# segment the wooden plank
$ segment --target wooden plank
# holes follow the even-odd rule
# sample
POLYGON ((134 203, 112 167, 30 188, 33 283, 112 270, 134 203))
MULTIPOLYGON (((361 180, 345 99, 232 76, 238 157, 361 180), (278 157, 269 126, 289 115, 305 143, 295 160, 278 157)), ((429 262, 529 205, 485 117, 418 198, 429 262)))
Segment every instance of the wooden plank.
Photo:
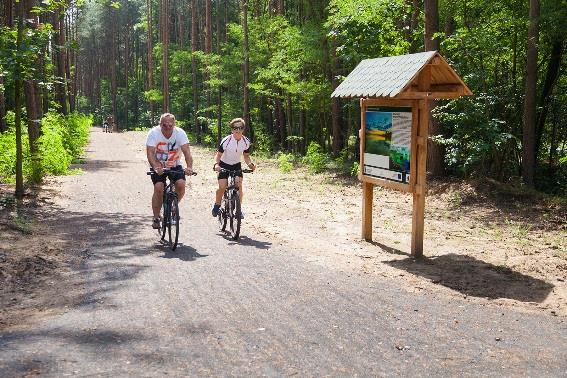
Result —
POLYGON ((419 120, 419 102, 415 100, 412 103, 412 123, 411 134, 410 157, 410 179, 409 184, 410 188, 410 192, 413 192, 416 180, 417 164, 417 140, 419 120))
MULTIPOLYGON (((425 211, 426 174, 427 154, 427 143, 417 146, 417 166, 416 181, 414 189, 413 198, 412 227, 411 254, 415 257, 423 256, 424 217, 425 211)), ((421 100, 419 108, 419 115, 418 138, 427 138, 429 122, 429 104, 428 100, 421 100)), ((429 79, 425 76, 420 82, 420 88, 426 89, 429 85, 429 79)))
POLYGON ((360 99, 361 121, 359 132, 360 146, 359 144, 360 150, 360 158, 359 169, 361 173, 363 172, 364 164, 365 137, 366 111, 366 104, 368 100, 364 99, 360 99))
POLYGON ((373 98, 371 99, 364 99, 365 106, 378 106, 399 107, 412 107, 413 103, 412 101, 387 98, 373 98))
POLYGON ((372 218, 373 196, 373 184, 366 182, 362 183, 363 190, 362 199, 362 238, 368 241, 372 241, 372 218))
MULTIPOLYGON (((365 175, 360 175, 359 178, 363 183, 365 182, 384 187, 404 192, 408 192, 408 193, 412 192, 411 187, 409 184, 378 178, 365 175)), ((411 181, 411 175, 410 178, 411 181)))
POLYGON ((403 92, 395 96, 395 99, 415 99, 419 100, 426 99, 451 99, 460 97, 466 95, 462 93, 448 92, 403 92))

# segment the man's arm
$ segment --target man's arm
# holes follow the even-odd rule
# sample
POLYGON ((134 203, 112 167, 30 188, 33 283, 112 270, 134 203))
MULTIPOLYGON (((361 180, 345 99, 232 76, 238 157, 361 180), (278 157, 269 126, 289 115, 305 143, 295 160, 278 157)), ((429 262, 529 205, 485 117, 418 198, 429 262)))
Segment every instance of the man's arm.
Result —
POLYGON ((163 167, 161 163, 155 158, 155 152, 156 148, 152 146, 146 146, 147 148, 147 158, 150 165, 158 175, 162 175, 163 173, 163 167))
POLYGON ((186 173, 190 175, 193 171, 193 159, 190 150, 189 144, 188 143, 181 146, 181 149, 184 155, 186 164, 186 173))

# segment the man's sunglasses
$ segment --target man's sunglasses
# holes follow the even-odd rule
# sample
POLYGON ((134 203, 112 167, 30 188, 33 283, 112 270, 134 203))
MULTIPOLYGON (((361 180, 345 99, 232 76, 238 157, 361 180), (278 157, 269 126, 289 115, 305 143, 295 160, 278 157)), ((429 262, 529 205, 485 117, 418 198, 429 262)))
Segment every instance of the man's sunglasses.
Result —
POLYGON ((244 127, 231 127, 232 130, 244 130, 244 127))

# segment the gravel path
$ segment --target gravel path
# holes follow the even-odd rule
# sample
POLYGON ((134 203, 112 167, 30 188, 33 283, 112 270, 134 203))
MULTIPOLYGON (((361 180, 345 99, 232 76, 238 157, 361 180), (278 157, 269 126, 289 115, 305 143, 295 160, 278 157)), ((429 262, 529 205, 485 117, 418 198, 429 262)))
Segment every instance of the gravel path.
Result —
POLYGON ((60 178, 61 191, 53 217, 81 247, 84 262, 68 278, 76 284, 74 304, 31 325, 15 327, 0 333, 0 377, 40 374, 46 376, 264 376, 565 376, 567 372, 567 327, 562 317, 518 312, 513 309, 482 305, 431 293, 411 293, 390 279, 333 269, 310 260, 308 250, 292 250, 259 231, 259 227, 247 227, 247 223, 260 222, 260 217, 248 216, 244 221, 242 242, 236 243, 221 234, 209 211, 214 182, 208 152, 195 149, 197 176, 191 180, 181 207, 181 244, 174 253, 157 243, 156 233, 150 228, 149 201, 152 187, 146 174, 144 133, 104 134, 97 129, 93 131, 84 174, 60 178))

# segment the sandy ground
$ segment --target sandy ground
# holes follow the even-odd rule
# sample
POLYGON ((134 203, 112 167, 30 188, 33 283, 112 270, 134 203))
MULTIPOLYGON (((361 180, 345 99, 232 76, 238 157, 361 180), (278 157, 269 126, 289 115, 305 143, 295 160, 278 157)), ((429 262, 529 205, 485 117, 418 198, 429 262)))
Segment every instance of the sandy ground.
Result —
MULTIPOLYGON (((533 195, 504 193, 506 189, 491 181, 473 182, 431 181, 426 202, 425 237, 424 244, 425 258, 417 260, 410 257, 412 199, 410 195, 375 187, 373 242, 362 241, 360 237, 361 219, 361 187, 357 181, 332 172, 313 174, 304 168, 297 168, 289 173, 280 173, 274 160, 257 158, 258 172, 246 176, 244 209, 245 215, 243 234, 248 229, 265 237, 274 245, 282 246, 308 257, 308 261, 342 272, 383 276, 399 283, 409 292, 418 293, 426 292, 445 297, 457 297, 491 306, 512 306, 520 311, 541 312, 563 317, 567 315, 567 212, 564 204, 533 195)), ((19 207, 5 196, 14 189, 5 185, 0 186, 0 308, 0 329, 27 320, 43 312, 64 309, 72 288, 67 286, 65 276, 88 258, 89 250, 84 248, 79 235, 70 235, 62 220, 55 217, 51 210, 54 200, 68 197, 69 193, 60 192, 58 178, 50 178, 39 188, 30 191, 19 207)), ((214 151, 192 146, 198 176, 192 179, 188 189, 200 208, 211 207, 213 199, 215 177, 211 169, 214 151)), ((140 132, 121 133, 122 142, 135 143, 140 139, 140 132)), ((137 164, 145 158, 142 145, 138 151, 137 164)), ((148 203, 148 223, 151 217, 148 203)))

